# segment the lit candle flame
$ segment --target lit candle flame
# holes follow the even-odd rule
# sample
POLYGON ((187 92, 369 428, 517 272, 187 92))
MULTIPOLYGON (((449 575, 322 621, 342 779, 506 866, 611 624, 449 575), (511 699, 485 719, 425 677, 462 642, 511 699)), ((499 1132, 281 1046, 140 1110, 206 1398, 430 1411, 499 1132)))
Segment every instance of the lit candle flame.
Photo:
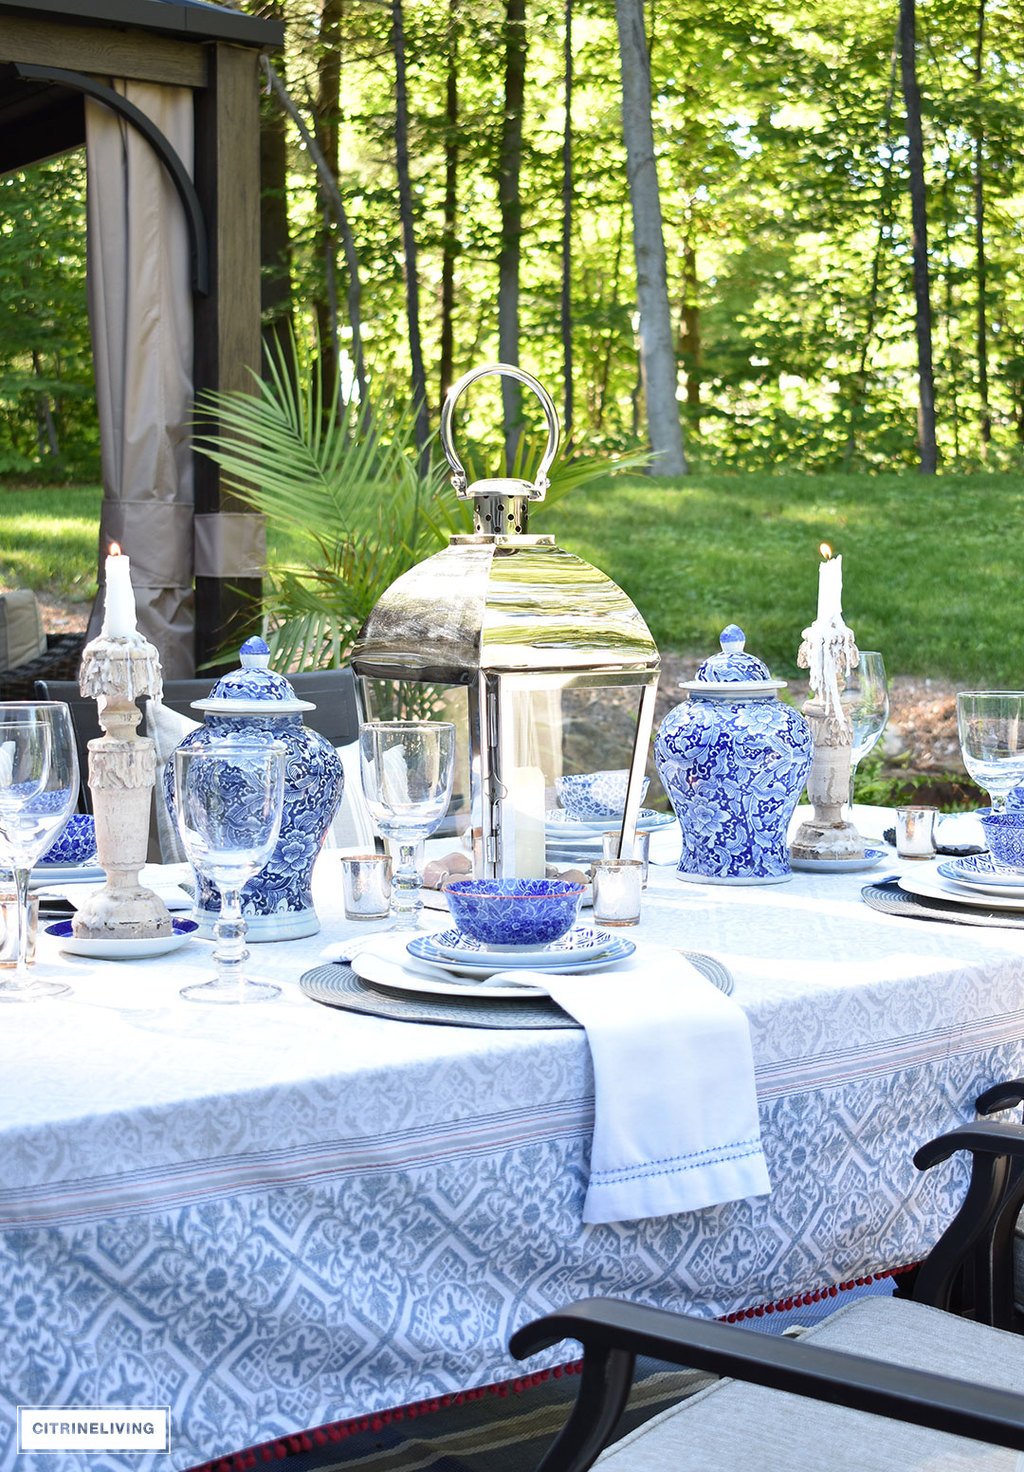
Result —
POLYGON ((110 556, 118 556, 122 555, 122 550, 119 543, 115 541, 110 543, 108 551, 110 556))
POLYGON ((832 549, 828 543, 822 542, 819 547, 820 556, 825 560, 830 560, 833 555, 832 549))

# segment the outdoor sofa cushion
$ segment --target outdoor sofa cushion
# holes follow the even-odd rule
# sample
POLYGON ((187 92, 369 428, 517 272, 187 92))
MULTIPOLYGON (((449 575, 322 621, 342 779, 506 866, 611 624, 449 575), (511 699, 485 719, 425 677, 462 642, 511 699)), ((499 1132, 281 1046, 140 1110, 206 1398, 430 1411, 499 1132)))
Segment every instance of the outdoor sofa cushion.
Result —
MULTIPOLYGON (((762 1472, 958 1472, 1016 1472, 1023 1459, 1011 1451, 729 1379, 723 1379, 649 1421, 604 1452, 595 1465, 605 1472, 723 1472, 727 1469, 762 1472)), ((1024 1394, 1024 1338, 908 1301, 872 1297, 843 1308, 801 1337, 804 1342, 1024 1394)))
POLYGON ((39 658, 47 649, 47 640, 36 595, 30 590, 16 590, 0 595, 0 672, 10 670, 39 658))

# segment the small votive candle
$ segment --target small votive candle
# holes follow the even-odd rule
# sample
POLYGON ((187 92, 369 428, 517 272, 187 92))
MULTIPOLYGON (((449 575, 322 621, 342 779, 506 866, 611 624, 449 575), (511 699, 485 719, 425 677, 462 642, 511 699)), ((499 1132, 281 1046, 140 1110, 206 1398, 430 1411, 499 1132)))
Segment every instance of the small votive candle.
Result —
POLYGON ((373 853, 342 857, 341 862, 343 902, 346 919, 358 921, 385 919, 390 913, 392 866, 389 855, 373 853))
MULTIPOLYGON (((15 968, 18 960, 19 925, 19 903, 16 891, 0 891, 0 968, 15 968)), ((28 905, 28 919, 29 927, 26 954, 27 965, 34 963, 38 930, 39 898, 38 894, 30 894, 28 905)))
MULTIPOLYGON (((644 831, 635 833, 632 843, 627 846, 623 854, 624 858, 638 860, 642 866, 642 887, 646 889, 648 881, 650 833, 644 831)), ((604 859, 615 859, 619 857, 620 830, 616 829, 604 832, 602 836, 602 853, 604 859)))
POLYGON ((594 921, 602 925, 615 926, 631 926, 639 923, 643 876, 643 865, 640 859, 603 859, 594 863, 592 870, 593 914, 594 921))
POLYGON ((935 853, 934 833, 938 810, 935 806, 920 806, 897 809, 896 821, 897 853, 899 857, 914 859, 931 859, 935 853))

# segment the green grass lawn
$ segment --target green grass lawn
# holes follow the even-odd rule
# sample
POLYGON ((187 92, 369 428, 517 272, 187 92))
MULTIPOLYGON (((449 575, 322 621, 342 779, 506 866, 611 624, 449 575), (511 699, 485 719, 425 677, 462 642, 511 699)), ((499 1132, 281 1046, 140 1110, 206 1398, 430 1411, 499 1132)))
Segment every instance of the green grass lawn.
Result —
MULTIPOLYGON (((1024 686, 1024 666, 1017 599, 1024 505, 1024 475, 926 476, 907 474, 890 476, 698 475, 672 482, 621 476, 577 491, 558 506, 534 511, 531 530, 554 532, 561 544, 603 568, 623 586, 644 613, 660 646, 679 651, 711 652, 725 623, 738 622, 747 633, 749 646, 782 675, 793 674, 801 631, 815 615, 819 542, 827 540, 844 559, 844 612, 862 647, 882 649, 891 673, 940 676, 996 687, 1024 686)), ((71 599, 90 597, 95 585, 98 488, 0 488, 0 584, 30 587, 71 599)))
POLYGON ((102 493, 99 487, 0 487, 0 589, 28 587, 41 594, 75 602, 91 600, 96 590, 98 520, 102 493))
POLYGON ((746 631, 749 646, 783 676, 794 673, 800 632, 815 616, 820 542, 825 541, 843 556, 845 616, 862 647, 882 650, 891 673, 939 676, 996 687, 1021 688, 1024 678, 1019 594, 1024 497, 1024 475, 924 476, 908 474, 887 476, 754 476, 697 475, 668 483, 641 477, 619 478, 584 489, 531 520, 531 529, 555 532, 560 544, 597 564, 619 582, 644 613, 661 648, 711 652, 724 625, 735 621, 746 631))

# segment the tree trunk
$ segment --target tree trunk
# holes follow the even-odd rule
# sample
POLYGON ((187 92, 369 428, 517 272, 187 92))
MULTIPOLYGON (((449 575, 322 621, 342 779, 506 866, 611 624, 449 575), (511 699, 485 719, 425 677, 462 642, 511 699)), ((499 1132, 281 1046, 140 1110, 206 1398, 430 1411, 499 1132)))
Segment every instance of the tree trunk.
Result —
POLYGON ((677 371, 673 348, 662 219, 653 141, 650 68, 644 25, 643 0, 616 0, 623 92, 622 114, 632 215, 640 330, 640 352, 649 436, 656 460, 650 474, 669 476, 684 474, 687 470, 677 397, 677 371))
POLYGON ((563 423, 567 442, 571 442, 574 416, 573 381, 572 257, 573 207, 574 200, 572 106, 573 82, 573 0, 565 0, 563 50, 564 74, 564 120, 562 162, 562 266, 560 319, 563 355, 564 400, 563 423))
MULTIPOLYGON (((317 61, 316 134, 326 164, 334 180, 339 178, 339 116, 341 69, 341 28, 344 11, 344 0, 323 0, 320 18, 320 48, 317 61)), ((340 365, 339 327, 337 309, 337 245, 335 231, 331 228, 333 211, 325 208, 318 237, 319 254, 323 262, 324 292, 317 291, 315 307, 323 382, 328 385, 337 384, 340 365)))
POLYGON ((974 237, 975 241, 977 310, 976 323, 977 363, 980 409, 980 434, 983 458, 986 454, 992 438, 992 426, 989 399, 987 327, 987 263, 985 243, 984 150, 984 128, 981 118, 981 89, 983 78, 985 16, 985 0, 978 0, 974 63, 974 75, 977 87, 978 123, 973 152, 974 237))
MULTIPOLYGON (((599 379, 596 408, 595 430, 602 431, 607 400, 611 361, 616 337, 614 322, 609 328, 606 335, 599 379)), ((625 222, 625 204, 623 203, 619 213, 610 297, 610 301, 613 308, 618 301, 625 222)))
POLYGON ((294 124, 315 166, 321 196, 333 213, 342 238, 348 279, 347 296, 347 309, 352 338, 352 349, 356 379, 364 411, 369 413, 369 398, 361 334, 361 284, 358 254, 343 200, 336 177, 329 168, 316 138, 310 130, 290 94, 268 60, 263 57, 263 69, 273 93, 294 124))
POLYGON ((935 474, 937 458, 932 349, 932 321, 930 295, 926 200, 920 96, 916 62, 916 27, 915 0, 900 0, 900 40, 902 84, 906 116, 913 252, 913 277, 918 364, 919 392, 918 432, 921 473, 935 474))
POLYGON ((440 367, 440 397, 443 401, 454 378, 454 281, 457 250, 457 223, 456 218, 459 151, 458 50, 459 0, 449 0, 449 22, 446 89, 444 150, 445 164, 445 190, 443 212, 441 286, 440 367))
POLYGON ((879 219, 870 277, 866 323, 850 399, 849 424, 843 458, 843 468, 849 470, 856 452, 858 426, 867 390, 867 371, 869 354, 876 327, 882 258, 887 232, 892 227, 894 196, 893 184, 892 117, 900 44, 899 27, 897 23, 890 58, 889 80, 884 113, 884 136, 885 160, 880 196, 879 219))
MULTIPOLYGON (((260 141, 261 194, 260 200, 261 280, 261 308, 265 351, 272 351, 278 361, 288 361, 292 349, 291 271, 292 252, 288 219, 287 178, 287 150, 284 113, 270 100, 261 108, 260 141)), ((275 3, 268 11, 271 18, 282 19, 281 4, 275 3)))
MULTIPOLYGON (((522 224, 520 185, 526 58, 525 0, 505 0, 505 23, 504 107, 499 148, 499 176, 500 242, 498 268, 498 331, 500 360, 511 365, 519 364, 519 273, 522 224)), ((501 383, 506 472, 511 473, 522 431, 522 390, 518 381, 503 376, 501 383)))
POLYGON ((395 102, 395 140, 399 211, 405 260, 405 282, 415 439, 421 455, 426 455, 430 432, 429 412, 420 331, 417 259, 408 145, 408 104, 402 0, 391 0, 392 28, 391 37, 395 68, 396 89, 395 102))
POLYGON ((960 437, 960 395, 959 372, 961 355, 954 334, 954 233, 959 223, 952 191, 951 167, 947 151, 947 163, 943 173, 942 190, 944 253, 943 292, 946 373, 944 379, 949 407, 949 424, 952 434, 952 447, 953 465, 958 464, 961 452, 960 437))
POLYGON ((692 237, 688 237, 684 245, 683 260, 683 296, 680 326, 680 361, 686 376, 686 400, 689 413, 689 426, 696 434, 700 434, 700 374, 702 349, 696 254, 692 237))
MULTIPOLYGON (((37 441, 40 453, 44 455, 48 452, 51 458, 55 459, 59 458, 59 446, 49 393, 41 389, 36 395, 37 441)), ((37 350, 33 349, 31 355, 34 375, 38 378, 43 377, 41 362, 37 350)))

